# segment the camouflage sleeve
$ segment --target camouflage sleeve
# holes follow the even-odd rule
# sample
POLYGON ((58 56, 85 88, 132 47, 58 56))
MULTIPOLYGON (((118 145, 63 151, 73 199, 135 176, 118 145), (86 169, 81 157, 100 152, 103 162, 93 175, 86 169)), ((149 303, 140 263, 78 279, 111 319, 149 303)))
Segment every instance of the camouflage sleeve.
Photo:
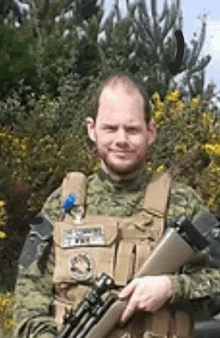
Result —
MULTIPOLYGON (((15 303, 13 311, 13 318, 16 325, 14 333, 14 338, 27 338, 31 337, 36 338, 51 338, 55 336, 56 332, 55 323, 52 314, 51 308, 53 297, 53 282, 54 256, 53 248, 51 239, 44 251, 42 256, 38 260, 33 262, 25 270, 19 270, 15 288, 15 303)), ((60 206, 60 187, 49 196, 41 212, 49 219, 49 221, 53 223, 58 220, 62 212, 60 206)))
MULTIPOLYGON (((197 315, 202 314, 212 314, 214 310, 215 305, 213 300, 216 296, 220 296, 220 269, 212 267, 211 266, 205 253, 201 253, 200 260, 196 265, 190 264, 184 266, 180 274, 177 273, 170 277, 172 282, 173 294, 170 303, 188 311, 190 310, 192 314, 197 315)), ((167 219, 168 225, 170 221, 176 220, 180 214, 185 213, 193 221, 199 216, 206 212, 209 212, 208 208, 204 205, 203 201, 197 193, 189 186, 179 183, 175 183, 172 187, 168 204, 167 219)))

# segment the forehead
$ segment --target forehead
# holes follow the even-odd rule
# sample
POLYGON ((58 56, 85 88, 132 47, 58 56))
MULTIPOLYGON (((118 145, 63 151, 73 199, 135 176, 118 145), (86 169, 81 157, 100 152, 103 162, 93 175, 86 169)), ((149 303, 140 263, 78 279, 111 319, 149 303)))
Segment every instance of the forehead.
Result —
POLYGON ((100 122, 106 121, 111 122, 139 122, 144 120, 144 104, 143 99, 141 95, 137 89, 130 90, 127 92, 123 85, 118 85, 114 87, 109 86, 104 88, 100 96, 99 103, 98 113, 97 118, 100 122))

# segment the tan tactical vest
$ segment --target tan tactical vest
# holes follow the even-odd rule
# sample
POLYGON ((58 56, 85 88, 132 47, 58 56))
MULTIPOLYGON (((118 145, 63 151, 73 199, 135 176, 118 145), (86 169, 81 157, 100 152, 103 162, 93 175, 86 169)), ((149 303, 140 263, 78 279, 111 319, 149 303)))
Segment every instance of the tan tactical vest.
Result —
MULTIPOLYGON (((142 265, 163 234, 164 230, 164 220, 171 181, 170 175, 164 174, 155 174, 147 186, 143 206, 143 210, 131 217, 124 218, 101 215, 87 215, 80 221, 75 220, 67 214, 62 222, 57 222, 54 227, 55 267, 53 280, 55 292, 54 307, 54 316, 58 330, 60 329, 66 307, 75 309, 88 291, 99 273, 104 272, 113 277, 116 283, 123 287, 130 281, 136 272, 142 265)), ((138 329, 143 331, 137 337, 143 338, 156 337, 176 337, 187 338, 191 337, 192 319, 185 313, 178 311, 173 312, 164 307, 153 314, 145 312, 141 321, 133 315, 134 320, 122 329, 115 329, 109 338, 135 337, 132 333, 138 329)), ((86 178, 82 173, 74 172, 68 174, 63 181, 62 188, 62 200, 66 198, 68 194, 73 193, 77 195, 77 204, 84 206, 86 178)))

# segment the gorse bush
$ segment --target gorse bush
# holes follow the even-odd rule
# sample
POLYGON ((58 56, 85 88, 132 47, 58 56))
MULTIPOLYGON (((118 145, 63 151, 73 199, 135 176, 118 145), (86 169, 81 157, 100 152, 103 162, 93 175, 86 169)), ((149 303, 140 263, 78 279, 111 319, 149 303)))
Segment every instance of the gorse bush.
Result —
POLYGON ((0 293, 0 330, 1 336, 3 336, 7 338, 11 337, 12 331, 15 325, 15 324, 12 318, 12 313, 14 302, 14 298, 13 293, 9 292, 3 292, 5 293, 0 293))
POLYGON ((208 207, 213 211, 220 211, 220 159, 220 120, 218 116, 209 111, 205 107, 205 102, 202 102, 199 97, 192 99, 191 102, 187 103, 180 99, 180 94, 177 90, 168 94, 162 102, 158 93, 155 93, 152 97, 153 117, 157 124, 159 129, 157 141, 154 146, 153 163, 155 168, 163 166, 164 170, 170 168, 173 175, 176 179, 192 186, 204 199, 208 207))
POLYGON ((1 111, 2 115, 8 110, 8 114, 13 122, 9 125, 6 119, 4 125, 0 125, 0 149, 1 155, 4 160, 4 164, 8 169, 10 173, 10 180, 22 184, 31 194, 29 202, 30 209, 34 214, 41 208, 45 199, 54 187, 59 184, 67 172, 73 170, 81 170, 88 174, 92 171, 94 161, 89 151, 85 126, 83 122, 88 113, 89 101, 94 90, 93 86, 87 89, 87 95, 80 90, 80 85, 70 77, 60 86, 60 96, 56 99, 52 99, 47 95, 41 95, 38 99, 34 92, 27 95, 25 105, 22 104, 22 100, 17 96, 7 100, 1 111))
MULTIPOLYGON (((12 313, 13 303, 14 301, 13 294, 9 292, 0 292, 0 331, 1 335, 6 337, 10 337, 11 331, 14 326, 14 323, 12 319, 12 313)), ((5 202, 2 200, 0 200, 0 249, 1 247, 1 241, 2 241, 7 237, 6 233, 2 230, 4 227, 6 220, 5 202)), ((0 289, 1 291, 1 287, 0 285, 0 289)))

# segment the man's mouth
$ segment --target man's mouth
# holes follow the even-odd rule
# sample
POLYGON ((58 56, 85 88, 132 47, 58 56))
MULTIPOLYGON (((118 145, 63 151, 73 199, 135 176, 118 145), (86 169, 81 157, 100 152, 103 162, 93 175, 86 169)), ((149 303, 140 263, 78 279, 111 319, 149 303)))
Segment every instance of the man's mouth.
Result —
POLYGON ((111 150, 112 152, 117 153, 132 153, 132 151, 120 150, 111 150))

